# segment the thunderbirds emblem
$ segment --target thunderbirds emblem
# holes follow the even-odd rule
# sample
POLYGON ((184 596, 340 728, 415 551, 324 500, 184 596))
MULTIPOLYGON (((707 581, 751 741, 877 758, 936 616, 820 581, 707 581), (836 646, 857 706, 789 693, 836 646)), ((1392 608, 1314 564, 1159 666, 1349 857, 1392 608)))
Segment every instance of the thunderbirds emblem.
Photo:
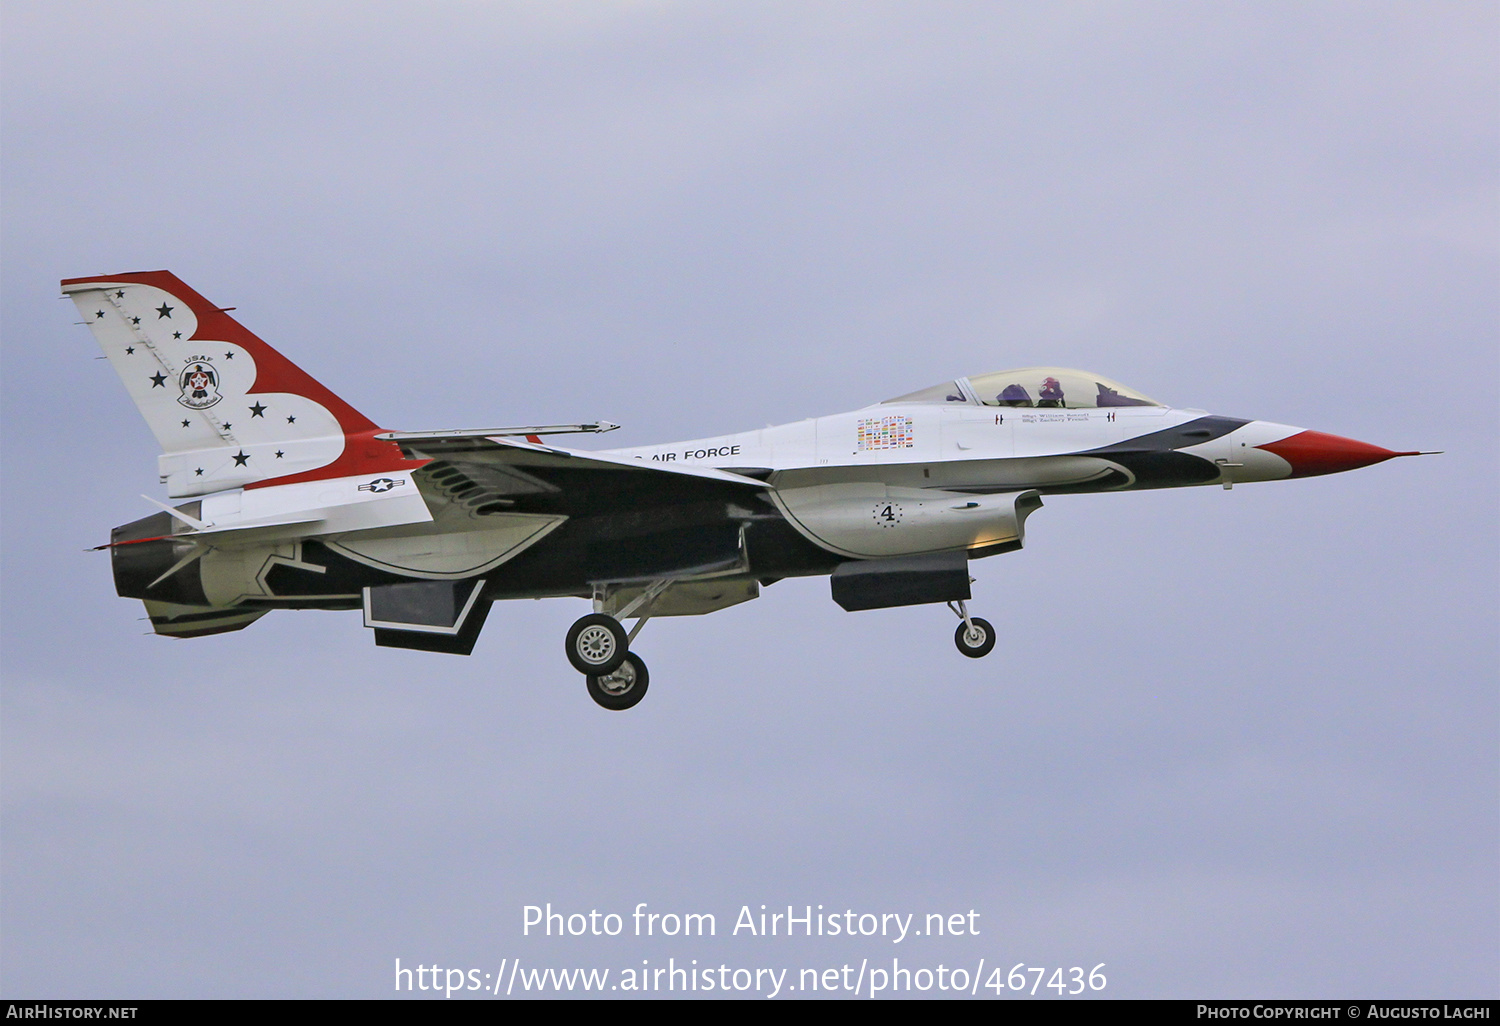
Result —
POLYGON ((211 364, 206 361, 195 361, 187 366, 179 375, 179 385, 181 392, 178 402, 185 407, 196 410, 202 410, 213 406, 223 398, 217 390, 219 378, 211 364))

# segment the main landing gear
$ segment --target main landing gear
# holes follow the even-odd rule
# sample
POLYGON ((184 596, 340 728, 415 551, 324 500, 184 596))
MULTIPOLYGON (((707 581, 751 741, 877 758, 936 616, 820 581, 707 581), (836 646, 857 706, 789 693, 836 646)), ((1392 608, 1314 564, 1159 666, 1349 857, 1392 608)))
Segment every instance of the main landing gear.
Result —
POLYGON ((619 711, 631 708, 643 698, 648 687, 649 673, 643 660, 627 648, 646 620, 643 616, 628 634, 616 618, 604 613, 592 613, 580 618, 568 631, 566 642, 566 654, 573 667, 584 675, 589 696, 603 708, 619 711))
POLYGON ((649 676, 645 663, 636 654, 627 652, 624 659, 612 673, 600 676, 586 675, 586 685, 590 697, 603 708, 613 710, 627 710, 642 700, 648 688, 649 676))
POLYGON ((960 600, 956 603, 948 602, 949 607, 962 620, 955 633, 955 644, 961 653, 971 658, 980 658, 988 654, 995 646, 996 636, 994 628, 987 620, 969 615, 965 600, 960 600))
POLYGON ((659 580, 653 582, 614 616, 604 612, 606 593, 601 586, 595 593, 595 612, 582 617, 573 624, 566 636, 566 654, 573 667, 584 675, 589 696, 603 708, 618 711, 631 708, 641 701, 648 689, 649 675, 645 662, 628 648, 650 617, 652 603, 673 584, 672 580, 659 580), (627 634, 620 621, 636 614, 636 622, 627 634))

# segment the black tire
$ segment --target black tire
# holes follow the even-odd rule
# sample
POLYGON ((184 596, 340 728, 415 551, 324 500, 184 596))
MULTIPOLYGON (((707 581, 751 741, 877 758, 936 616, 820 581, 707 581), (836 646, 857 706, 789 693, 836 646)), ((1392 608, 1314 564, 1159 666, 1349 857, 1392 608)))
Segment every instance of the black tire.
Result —
POLYGON ((628 651, 627 633, 617 619, 606 614, 595 613, 583 616, 572 625, 566 636, 566 654, 573 667, 585 676, 605 676, 614 672, 624 660, 628 651))
POLYGON ((645 664, 635 653, 627 653, 621 664, 612 674, 586 677, 587 690, 591 698, 603 708, 616 711, 626 710, 639 703, 648 689, 649 675, 645 664))
POLYGON ((969 626, 961 621, 955 633, 955 644, 960 652, 971 658, 980 658, 988 654, 995 646, 996 636, 993 626, 986 620, 974 616, 971 621, 976 634, 981 636, 976 640, 968 636, 969 626))

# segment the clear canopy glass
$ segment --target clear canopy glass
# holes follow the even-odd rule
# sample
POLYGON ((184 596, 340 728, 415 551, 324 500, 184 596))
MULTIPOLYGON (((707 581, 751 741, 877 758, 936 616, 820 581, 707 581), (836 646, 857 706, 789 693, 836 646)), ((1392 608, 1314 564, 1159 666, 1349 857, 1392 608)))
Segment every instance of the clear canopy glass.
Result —
POLYGON ((967 403, 970 394, 983 405, 1024 408, 1108 408, 1163 405, 1142 394, 1104 377, 1073 369, 1049 367, 1033 367, 991 373, 944 383, 891 399, 885 403, 967 403))
POLYGON ((884 401, 886 404, 901 403, 965 403, 970 400, 956 381, 950 381, 884 401))

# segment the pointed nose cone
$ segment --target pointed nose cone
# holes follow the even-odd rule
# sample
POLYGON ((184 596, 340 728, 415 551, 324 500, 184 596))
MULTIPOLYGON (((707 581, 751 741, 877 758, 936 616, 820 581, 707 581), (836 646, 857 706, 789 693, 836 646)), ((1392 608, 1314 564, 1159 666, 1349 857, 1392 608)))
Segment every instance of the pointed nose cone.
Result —
POLYGON ((1420 455, 1416 452, 1400 452, 1350 439, 1314 431, 1303 431, 1276 441, 1256 446, 1287 461, 1292 467, 1291 477, 1317 476, 1360 468, 1384 461, 1393 457, 1420 455))

